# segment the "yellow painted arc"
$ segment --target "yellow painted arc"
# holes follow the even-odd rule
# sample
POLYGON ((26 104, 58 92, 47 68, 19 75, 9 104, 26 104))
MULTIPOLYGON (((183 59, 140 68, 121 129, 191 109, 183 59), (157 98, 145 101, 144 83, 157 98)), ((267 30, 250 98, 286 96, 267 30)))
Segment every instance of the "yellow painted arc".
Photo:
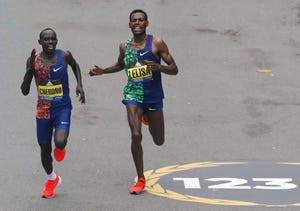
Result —
POLYGON ((257 72, 262 73, 270 73, 273 71, 270 69, 258 69, 257 72))

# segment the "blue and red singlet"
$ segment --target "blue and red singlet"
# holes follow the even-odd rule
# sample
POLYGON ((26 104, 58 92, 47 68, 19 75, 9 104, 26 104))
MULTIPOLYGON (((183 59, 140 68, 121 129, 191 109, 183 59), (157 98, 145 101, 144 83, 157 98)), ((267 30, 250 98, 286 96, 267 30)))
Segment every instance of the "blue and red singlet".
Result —
POLYGON ((41 119, 49 119, 56 113, 64 109, 72 109, 71 100, 69 94, 69 85, 67 69, 65 64, 64 59, 63 51, 59 49, 56 50, 57 60, 56 64, 48 66, 43 63, 40 52, 36 54, 35 61, 35 80, 37 88, 38 95, 36 115, 36 118, 41 119))

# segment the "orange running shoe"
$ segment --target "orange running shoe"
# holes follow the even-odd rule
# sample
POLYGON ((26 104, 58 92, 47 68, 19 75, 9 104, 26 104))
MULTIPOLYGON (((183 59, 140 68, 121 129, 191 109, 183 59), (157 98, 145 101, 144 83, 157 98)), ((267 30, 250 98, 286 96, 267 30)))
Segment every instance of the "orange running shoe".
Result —
POLYGON ((60 185, 62 180, 60 176, 56 175, 56 179, 54 180, 47 180, 45 184, 45 186, 41 194, 42 197, 45 198, 50 198, 54 197, 55 193, 54 191, 56 186, 59 186, 60 185))
POLYGON ((130 193, 133 194, 138 194, 142 193, 146 185, 146 183, 145 178, 138 178, 138 180, 136 184, 130 188, 130 193))
POLYGON ((63 150, 56 148, 58 147, 55 147, 54 152, 54 156, 57 162, 58 161, 59 162, 63 160, 66 154, 66 150, 65 149, 61 149, 63 150))
POLYGON ((146 126, 150 125, 149 124, 149 122, 145 119, 144 114, 141 119, 141 122, 146 126))

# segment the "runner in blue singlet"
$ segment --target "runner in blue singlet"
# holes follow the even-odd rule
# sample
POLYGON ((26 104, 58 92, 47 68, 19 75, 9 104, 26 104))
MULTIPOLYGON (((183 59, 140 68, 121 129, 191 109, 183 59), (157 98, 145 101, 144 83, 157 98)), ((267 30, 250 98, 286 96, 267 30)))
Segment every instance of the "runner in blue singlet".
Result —
POLYGON ((67 66, 71 66, 77 81, 76 93, 81 103, 85 103, 85 95, 82 87, 81 72, 79 66, 70 52, 56 49, 57 41, 57 37, 54 30, 50 28, 45 28, 40 34, 39 44, 42 46, 42 52, 37 52, 33 49, 30 56, 27 61, 26 68, 26 72, 21 87, 22 92, 25 96, 29 94, 32 79, 34 76, 36 84, 38 95, 36 114, 37 136, 38 142, 41 149, 41 159, 43 167, 47 175, 47 180, 44 188, 41 194, 43 198, 50 198, 54 196, 55 187, 60 184, 61 178, 53 171, 52 156, 52 135, 54 129, 54 143, 55 147, 53 152, 55 159, 59 162, 63 160, 66 154, 65 147, 67 143, 67 139, 69 134, 71 113, 72 106, 69 94, 69 88, 67 66))
POLYGON ((128 77, 128 81, 123 91, 124 98, 122 102, 126 105, 129 126, 131 131, 131 150, 136 169, 138 179, 136 184, 130 188, 130 193, 135 194, 141 193, 146 185, 143 166, 143 154, 142 143, 141 120, 146 119, 149 126, 149 130, 155 144, 160 145, 164 144, 164 128, 163 105, 163 100, 164 96, 161 81, 161 73, 172 75, 176 75, 178 72, 177 66, 167 47, 166 43, 158 37, 146 34, 146 29, 148 25, 148 18, 146 13, 142 10, 138 9, 131 12, 129 18, 129 26, 134 36, 123 43, 120 44, 119 49, 120 54, 116 63, 105 69, 95 65, 90 71, 91 76, 117 72, 125 69, 125 72, 128 77), (166 63, 164 65, 160 64, 161 59, 166 63))

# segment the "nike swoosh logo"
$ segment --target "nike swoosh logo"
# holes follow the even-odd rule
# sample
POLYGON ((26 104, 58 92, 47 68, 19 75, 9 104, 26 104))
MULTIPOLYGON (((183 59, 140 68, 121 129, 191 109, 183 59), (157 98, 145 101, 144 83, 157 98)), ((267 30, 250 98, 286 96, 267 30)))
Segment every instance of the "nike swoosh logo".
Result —
POLYGON ((62 68, 62 66, 56 69, 54 67, 53 72, 56 72, 62 68))
POLYGON ((140 51, 140 56, 143 56, 149 52, 150 52, 150 50, 142 53, 140 51))

